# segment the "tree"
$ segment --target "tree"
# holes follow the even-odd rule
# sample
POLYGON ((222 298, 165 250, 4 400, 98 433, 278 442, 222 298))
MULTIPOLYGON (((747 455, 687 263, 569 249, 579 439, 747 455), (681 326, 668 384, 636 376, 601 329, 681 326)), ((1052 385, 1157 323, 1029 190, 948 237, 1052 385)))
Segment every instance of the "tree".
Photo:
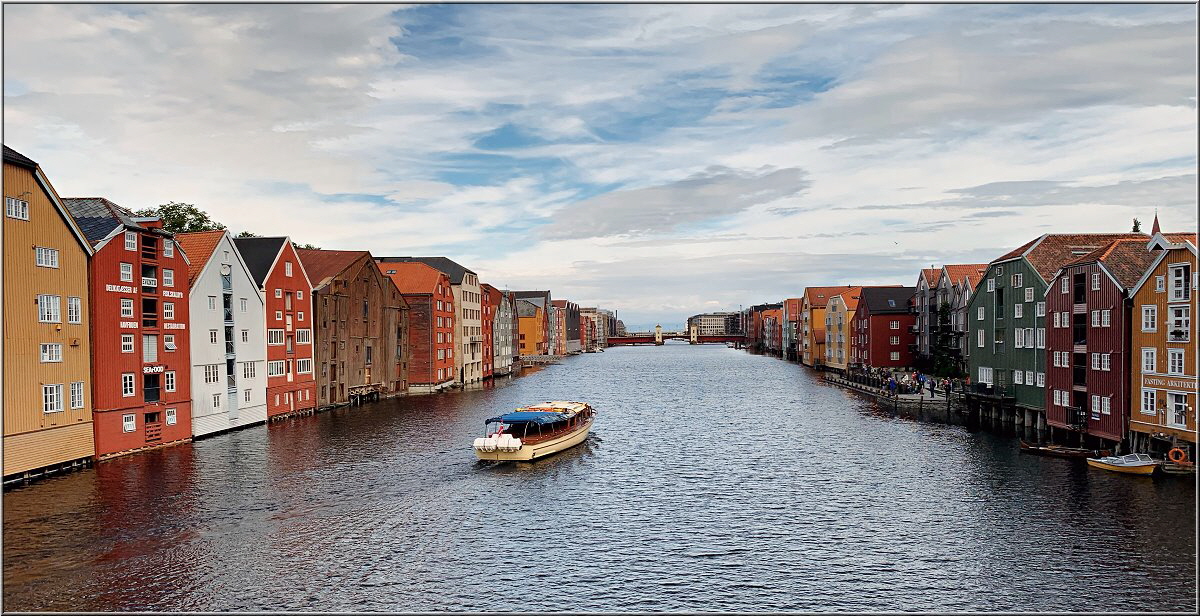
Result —
POLYGON ((309 243, 303 244, 298 244, 294 242, 293 243, 294 248, 299 249, 316 250, 320 250, 320 247, 309 243))
POLYGON ((1140 222, 1136 217, 1133 219, 1133 223, 1132 232, 1136 233, 1141 232, 1140 226, 1140 222))
POLYGON ((263 237, 252 232, 244 230, 235 236, 237 238, 244 238, 263 237))
POLYGON ((216 230, 225 230, 226 226, 214 220, 205 212, 192 204, 171 202, 166 204, 134 211, 135 216, 158 217, 162 219, 164 230, 173 233, 180 233, 216 230))

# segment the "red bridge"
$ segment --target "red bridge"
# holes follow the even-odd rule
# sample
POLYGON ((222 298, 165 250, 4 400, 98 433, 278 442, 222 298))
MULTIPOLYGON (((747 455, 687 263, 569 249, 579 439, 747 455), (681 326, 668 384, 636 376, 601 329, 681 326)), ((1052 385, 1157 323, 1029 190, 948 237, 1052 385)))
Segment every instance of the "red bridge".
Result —
MULTIPOLYGON (((608 337, 606 346, 653 345, 658 344, 655 334, 651 333, 641 333, 620 337, 608 337)), ((717 344, 734 343, 739 345, 744 344, 745 340, 744 336, 738 335, 697 335, 694 344, 717 344)), ((663 332, 661 336, 662 341, 677 340, 692 342, 691 336, 686 332, 663 332)))

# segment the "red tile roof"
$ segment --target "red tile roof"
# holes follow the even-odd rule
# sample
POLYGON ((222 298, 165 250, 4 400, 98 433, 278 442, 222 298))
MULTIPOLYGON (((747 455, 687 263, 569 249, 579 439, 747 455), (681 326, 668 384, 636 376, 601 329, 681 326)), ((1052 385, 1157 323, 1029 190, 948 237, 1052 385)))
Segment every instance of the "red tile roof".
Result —
POLYGON ((450 286, 449 279, 444 273, 430 266, 420 262, 390 262, 386 263, 376 263, 382 273, 391 279, 402 294, 407 295, 433 295, 440 280, 444 279, 445 286, 450 286))
MULTIPOLYGON (((1064 267, 1095 262, 1101 262, 1123 288, 1129 289, 1138 282, 1157 257, 1157 253, 1147 249, 1147 240, 1143 237, 1114 240, 1099 248, 1064 265, 1064 267)), ((1171 242, 1180 242, 1189 240, 1195 242, 1196 234, 1186 233, 1162 234, 1171 242)))
POLYGON ((806 287, 804 291, 804 298, 808 300, 810 306, 824 308, 831 297, 853 287, 850 285, 845 285, 841 286, 806 287))
POLYGON ((324 250, 298 249, 296 251, 315 289, 323 288, 328 283, 329 279, 338 275, 364 256, 370 257, 370 253, 365 251, 324 250))
POLYGON ((845 291, 836 295, 836 296, 841 297, 847 311, 855 311, 858 304, 863 287, 851 287, 845 291))
POLYGON ((1082 233, 1080 234, 1048 234, 1034 240, 996 260, 992 263, 1024 256, 1043 280, 1050 281, 1061 267, 1083 255, 1096 250, 1115 240, 1124 239, 1136 239, 1146 243, 1149 239, 1147 235, 1139 233, 1094 234, 1082 233))
POLYGON ((226 230, 201 231, 200 232, 180 233, 175 235, 175 239, 187 255, 189 262, 189 287, 193 285, 196 279, 207 263, 221 240, 227 232, 226 230))
POLYGON ((941 268, 933 268, 923 268, 921 271, 921 275, 930 287, 936 285, 938 276, 941 268))
POLYGON ((986 262, 981 264, 956 264, 943 266, 946 275, 950 280, 951 284, 959 284, 965 277, 973 287, 981 279, 989 266, 986 262))

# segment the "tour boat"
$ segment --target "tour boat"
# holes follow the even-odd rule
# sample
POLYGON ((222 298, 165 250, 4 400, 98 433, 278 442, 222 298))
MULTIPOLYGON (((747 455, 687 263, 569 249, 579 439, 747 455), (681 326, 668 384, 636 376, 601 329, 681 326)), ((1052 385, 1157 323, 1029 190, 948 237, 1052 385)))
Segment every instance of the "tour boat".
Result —
POLYGON ((1020 440, 1020 452, 1036 455, 1069 458, 1086 458, 1110 456, 1109 450, 1098 450, 1063 446, 1054 444, 1040 445, 1036 445, 1020 440))
POLYGON ((552 401, 536 405, 519 408, 512 412, 485 421, 485 437, 475 438, 473 445, 475 453, 480 460, 512 461, 531 461, 567 449, 584 441, 588 434, 596 412, 587 403, 567 401, 552 401))
POLYGON ((1122 456, 1111 456, 1099 458, 1088 458, 1087 463, 1091 466, 1112 471, 1133 474, 1150 475, 1158 468, 1161 462, 1152 458, 1146 454, 1130 454, 1122 456))

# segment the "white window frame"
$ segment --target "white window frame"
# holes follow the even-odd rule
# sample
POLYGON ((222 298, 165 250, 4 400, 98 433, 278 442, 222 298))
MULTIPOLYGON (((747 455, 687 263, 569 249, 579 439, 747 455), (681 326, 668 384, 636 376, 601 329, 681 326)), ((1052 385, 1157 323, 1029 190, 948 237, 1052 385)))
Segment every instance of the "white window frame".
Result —
POLYGON ((164 334, 163 338, 164 342, 164 352, 173 352, 177 350, 177 346, 175 340, 175 334, 164 334))
POLYGON ((174 302, 164 302, 162 306, 163 308, 163 316, 164 320, 175 320, 174 302))
POLYGON ((121 282, 133 282, 133 264, 122 262, 119 265, 120 272, 119 273, 119 278, 121 282))
POLYGON ((1036 387, 1045 387, 1045 372, 1036 372, 1035 377, 1036 387))
POLYGON ((69 296, 67 304, 68 320, 67 318, 69 324, 82 324, 82 302, 81 297, 77 297, 69 296))
POLYGON ((1141 414, 1153 416, 1157 417, 1157 390, 1152 388, 1142 388, 1141 404, 1140 409, 1141 414))
POLYGON ((285 344, 285 329, 267 329, 267 346, 281 346, 285 344))
POLYGON ((248 298, 240 298, 240 311, 244 313, 248 310, 248 298))
POLYGON ((1141 332, 1157 332, 1157 305, 1143 305, 1142 307, 1141 332))
POLYGON ((1053 404, 1056 406, 1061 406, 1061 391, 1056 389, 1053 392, 1053 404))
POLYGON ((29 221, 29 202, 15 197, 5 197, 6 209, 6 216, 11 218, 29 221))
POLYGON ((218 344, 218 330, 212 328, 209 332, 209 338, 211 344, 218 344))
POLYGON ((274 293, 275 298, 280 299, 283 297, 283 292, 282 288, 275 288, 274 293))
POLYGON ((132 413, 122 414, 122 425, 124 433, 136 432, 137 428, 136 414, 132 413))
POLYGON ((1100 369, 1103 371, 1111 371, 1111 353, 1102 353, 1101 356, 1100 369))
POLYGON ((1069 291, 1069 278, 1065 276, 1061 279, 1060 290, 1061 294, 1067 294, 1069 291))
POLYGON ((39 322, 46 323, 61 323, 61 296, 48 294, 39 294, 37 298, 39 322))
POLYGON ((1015 318, 1023 318, 1023 304, 1018 303, 1013 306, 1014 311, 1013 316, 1015 318))
POLYGON ((985 348, 985 330, 980 328, 977 332, 977 344, 978 348, 985 348))
POLYGON ((164 413, 165 417, 165 423, 168 425, 175 425, 177 422, 177 410, 174 408, 167 408, 164 413))
POLYGON ((1180 376, 1186 374, 1186 349, 1180 348, 1167 348, 1167 375, 1176 376, 1180 376))
POLYGON ((241 340, 244 344, 249 342, 248 337, 249 332, 248 329, 242 329, 241 332, 241 340))
POLYGON ((292 277, 293 273, 292 263, 289 261, 285 261, 285 277, 292 277))
POLYGON ((1036 348, 1041 349, 1046 349, 1046 328, 1036 328, 1035 332, 1036 340, 1036 348))
POLYGON ((47 247, 35 246, 35 265, 39 267, 59 269, 59 250, 47 247))
POLYGON ((256 362, 251 361, 243 363, 243 379, 252 379, 256 378, 256 362))
POLYGON ((1023 380, 1024 372, 1021 370, 1013 370, 1012 377, 1014 384, 1024 384, 1024 378, 1023 380))
POLYGON ((170 269, 162 269, 162 279, 164 287, 174 287, 174 270, 170 269))
POLYGON ((1142 367, 1141 373, 1155 373, 1157 368, 1157 348, 1151 347, 1144 347, 1141 349, 1142 367))
POLYGON ((988 278, 987 283, 987 292, 994 292, 995 288, 995 278, 988 278))
POLYGON ((64 411, 63 388, 63 384, 42 384, 43 398, 43 413, 46 414, 64 411))
POLYGON ((222 395, 223 394, 217 393, 213 394, 212 401, 213 401, 212 408, 215 410, 222 408, 220 402, 222 395))
POLYGON ((168 239, 164 239, 163 246, 163 257, 170 258, 174 256, 174 244, 172 240, 168 239))
POLYGON ((120 298, 120 316, 124 318, 134 318, 134 301, 130 298, 120 298))
POLYGON ((84 382, 82 381, 71 382, 69 391, 70 397, 70 409, 80 409, 85 407, 85 403, 84 382))
POLYGON ((1091 290, 1096 291, 1100 290, 1100 272, 1093 272, 1091 275, 1091 290))
POLYGON ((1040 317, 1044 317, 1046 314, 1046 304, 1043 300, 1043 302, 1037 302, 1035 305, 1035 316, 1040 317))
POLYGON ((40 363, 61 363, 63 359, 61 343, 41 343, 39 347, 40 359, 40 363))
POLYGON ((1166 292, 1166 283, 1164 275, 1160 275, 1155 277, 1155 292, 1166 292))
POLYGON ((277 377, 286 375, 286 362, 283 360, 273 360, 267 362, 267 377, 277 377))
POLYGON ((1090 354, 1090 366, 1091 370, 1100 370, 1100 353, 1094 352, 1090 354))
POLYGON ((296 338, 295 341, 298 344, 311 344, 311 329, 305 328, 295 329, 296 338))
POLYGON ((889 354, 889 360, 892 361, 898 361, 900 358, 900 353, 897 351, 891 351, 889 354))
POLYGON ((1061 327, 1060 321, 1060 317, 1061 313, 1057 312, 1057 311, 1053 313, 1053 327, 1057 328, 1061 327))
POLYGON ((1111 309, 1105 309, 1101 311, 1101 327, 1111 327, 1111 309))
POLYGON ((121 334, 120 341, 120 349, 121 353, 135 353, 135 340, 133 334, 121 334))
POLYGON ((122 373, 121 377, 122 397, 131 397, 136 395, 136 382, 134 373, 122 373))
POLYGON ((312 358, 299 358, 296 360, 295 369, 297 374, 312 374, 312 358))
POLYGON ((1091 327, 1099 327, 1101 322, 1099 310, 1092 310, 1090 313, 1090 321, 1091 327))
POLYGON ((169 392, 176 392, 176 371, 164 371, 164 391, 169 392))
POLYGON ((137 251, 137 233, 130 231, 125 231, 124 236, 124 248, 128 251, 137 251))
POLYGON ((299 300, 303 300, 304 298, 304 291, 302 290, 297 290, 296 293, 296 299, 299 300))

